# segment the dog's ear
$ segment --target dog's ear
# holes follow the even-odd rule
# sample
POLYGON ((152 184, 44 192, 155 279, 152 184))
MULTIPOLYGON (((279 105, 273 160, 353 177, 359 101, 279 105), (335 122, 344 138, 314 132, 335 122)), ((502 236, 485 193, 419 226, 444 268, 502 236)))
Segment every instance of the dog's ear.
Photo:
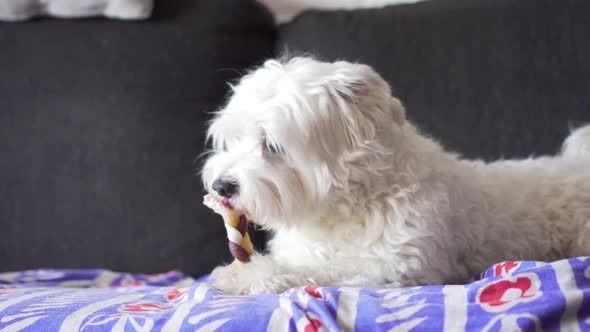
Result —
POLYGON ((393 125, 402 126, 405 121, 405 114, 403 106, 399 100, 391 96, 391 90, 387 82, 370 67, 366 65, 349 63, 340 61, 333 64, 334 68, 333 73, 324 84, 325 89, 331 97, 337 111, 344 116, 345 124, 349 129, 350 140, 352 144, 368 140, 373 140, 379 129, 393 125))

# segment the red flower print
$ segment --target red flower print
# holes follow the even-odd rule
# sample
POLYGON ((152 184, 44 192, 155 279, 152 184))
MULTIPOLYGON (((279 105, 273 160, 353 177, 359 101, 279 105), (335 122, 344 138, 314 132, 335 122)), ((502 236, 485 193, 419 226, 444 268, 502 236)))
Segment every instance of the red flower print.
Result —
POLYGON ((318 287, 316 286, 305 286, 304 289, 307 293, 316 298, 321 298, 323 297, 321 293, 318 291, 318 287))
POLYGON ((482 287, 478 292, 476 299, 482 306, 485 310, 493 312, 500 312, 508 309, 519 303, 528 302, 538 298, 542 293, 539 289, 541 284, 539 278, 534 274, 524 274, 500 280, 482 287))
POLYGON ((295 327, 297 331, 311 332, 315 332, 322 331, 322 323, 319 319, 319 317, 311 312, 304 312, 304 316, 300 318, 297 322, 295 327))
POLYGON ((501 276, 509 273, 520 265, 520 263, 511 261, 508 261, 495 265, 494 270, 494 276, 501 276))
POLYGON ((174 288, 164 294, 164 297, 169 301, 174 301, 181 298, 186 294, 187 290, 187 288, 183 288, 179 289, 178 288, 174 288))
POLYGON ((131 281, 133 282, 128 281, 124 281, 119 285, 113 285, 109 286, 112 288, 116 288, 135 287, 139 287, 147 285, 144 282, 140 281, 131 281))
POLYGON ((321 322, 317 319, 310 319, 310 323, 304 327, 304 332, 317 332, 322 325, 321 322))
POLYGON ((158 313, 168 310, 169 306, 161 304, 149 303, 137 303, 133 304, 128 304, 122 305, 118 310, 122 312, 137 313, 158 313))

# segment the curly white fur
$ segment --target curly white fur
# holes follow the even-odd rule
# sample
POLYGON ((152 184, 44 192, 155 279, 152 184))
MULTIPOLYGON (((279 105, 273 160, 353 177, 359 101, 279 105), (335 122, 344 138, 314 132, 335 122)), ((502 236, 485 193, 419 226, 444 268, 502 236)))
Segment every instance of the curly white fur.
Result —
POLYGON ((590 126, 577 130, 567 140, 562 155, 533 159, 500 161, 491 163, 463 160, 420 132, 406 120, 400 102, 391 96, 388 84, 368 66, 345 62, 325 63, 309 58, 296 58, 286 62, 269 61, 240 81, 228 103, 216 116, 208 131, 215 150, 203 169, 204 184, 211 194, 213 180, 224 179, 238 183, 239 191, 230 198, 233 205, 249 213, 253 220, 274 233, 268 255, 254 255, 250 264, 222 266, 214 270, 215 285, 222 290, 242 294, 277 292, 306 284, 388 287, 464 282, 491 264, 505 260, 553 260, 563 257, 590 254, 590 126))

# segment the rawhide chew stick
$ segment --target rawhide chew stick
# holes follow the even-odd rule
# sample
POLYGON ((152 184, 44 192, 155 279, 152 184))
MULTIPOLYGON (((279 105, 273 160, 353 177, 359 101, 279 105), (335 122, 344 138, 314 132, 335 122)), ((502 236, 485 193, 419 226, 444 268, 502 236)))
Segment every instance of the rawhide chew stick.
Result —
POLYGON ((253 246, 248 233, 248 220, 245 214, 236 211, 227 198, 219 200, 210 195, 205 195, 204 200, 204 204, 215 212, 223 217, 228 239, 229 240, 228 245, 232 256, 237 260, 243 263, 250 262, 250 257, 254 253, 253 246))

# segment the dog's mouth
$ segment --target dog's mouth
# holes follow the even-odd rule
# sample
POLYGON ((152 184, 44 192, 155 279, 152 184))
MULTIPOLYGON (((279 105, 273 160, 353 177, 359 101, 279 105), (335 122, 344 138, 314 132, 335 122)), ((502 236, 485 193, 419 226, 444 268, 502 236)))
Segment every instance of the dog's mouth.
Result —
POLYGON ((222 198, 220 202, 225 208, 233 210, 234 209, 234 205, 231 202, 229 198, 225 197, 223 198, 222 198))
MULTIPOLYGON (((241 204, 239 197, 221 197, 215 193, 206 194, 210 200, 217 202, 217 206, 222 209, 235 211, 238 214, 243 216, 247 219, 248 223, 256 229, 260 229, 266 226, 260 223, 258 217, 252 214, 250 209, 241 204)), ((204 204, 215 211, 214 204, 208 203, 204 204)))
POLYGON ((250 216, 248 212, 242 208, 236 207, 235 205, 230 198, 225 197, 220 200, 220 204, 224 207, 230 210, 234 210, 238 211, 242 215, 246 216, 250 223, 254 221, 250 220, 250 216))

